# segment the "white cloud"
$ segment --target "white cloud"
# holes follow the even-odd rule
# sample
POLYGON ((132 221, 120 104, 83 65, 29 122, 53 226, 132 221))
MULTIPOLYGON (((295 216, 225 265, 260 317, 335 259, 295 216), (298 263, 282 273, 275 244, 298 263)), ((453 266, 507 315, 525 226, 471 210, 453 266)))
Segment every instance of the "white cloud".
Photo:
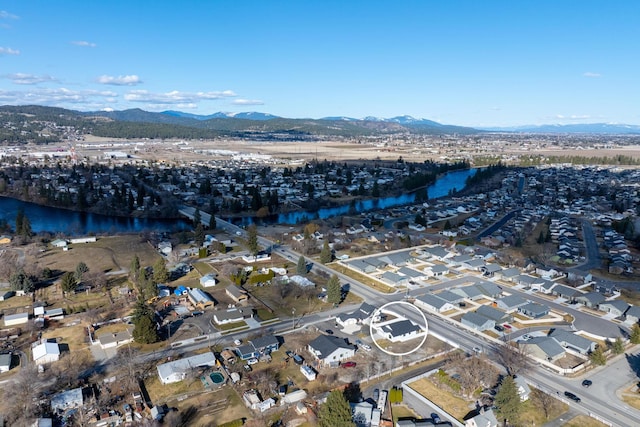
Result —
POLYGON ((232 104, 237 105, 264 105, 264 102, 259 100, 238 99, 237 99, 233 101, 232 104))
POLYGON ((137 85, 142 83, 138 75, 113 76, 104 75, 97 78, 98 83, 111 85, 130 86, 137 85))
POLYGON ((199 101, 221 99, 227 97, 233 97, 237 95, 233 92, 228 90, 224 91, 204 92, 187 92, 173 91, 165 93, 154 93, 143 90, 133 90, 124 95, 125 100, 133 102, 142 102, 159 105, 192 104, 199 101))
POLYGON ((46 75, 42 75, 40 76, 23 73, 16 73, 2 76, 11 80, 13 84, 29 85, 41 83, 46 82, 54 82, 58 80, 52 76, 46 75))
POLYGON ((563 115, 556 115, 555 117, 556 119, 565 120, 583 120, 590 119, 593 118, 589 115, 571 115, 567 116, 563 115))
POLYGON ((2 10, 0 10, 0 19, 19 19, 19 17, 18 16, 6 11, 2 10))
POLYGON ((583 73, 584 78, 585 77, 592 78, 597 78, 601 77, 601 75, 600 73, 590 72, 587 72, 583 73))
POLYGON ((85 41, 72 41, 71 43, 77 46, 86 47, 90 47, 92 48, 97 46, 96 44, 91 42, 85 41))
POLYGON ((19 52, 21 51, 6 47, 0 47, 0 55, 18 55, 21 53, 19 52))
POLYGON ((114 100, 118 95, 117 93, 110 91, 80 90, 80 91, 63 88, 56 88, 52 89, 46 88, 34 88, 34 90, 28 91, 12 91, 0 90, 0 101, 12 104, 37 104, 53 106, 64 106, 64 104, 78 104, 93 105, 98 101, 103 102, 107 100, 114 100))

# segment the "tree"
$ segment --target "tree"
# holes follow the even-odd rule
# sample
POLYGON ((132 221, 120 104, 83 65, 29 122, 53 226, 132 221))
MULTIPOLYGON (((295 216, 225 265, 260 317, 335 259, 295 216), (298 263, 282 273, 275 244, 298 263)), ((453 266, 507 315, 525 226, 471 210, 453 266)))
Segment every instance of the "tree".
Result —
POLYGON ((215 230, 217 226, 217 224, 215 216, 213 213, 211 213, 208 227, 209 230, 215 230))
POLYGON ((64 293, 69 293, 73 292, 77 289, 78 283, 75 276, 74 272, 65 272, 61 279, 61 288, 64 293))
POLYGON ((306 275, 307 273, 307 268, 306 261, 304 257, 305 256, 300 256, 298 262, 297 261, 296 271, 298 275, 306 275))
POLYGON ((522 409, 520 397, 518 393, 516 384, 512 376, 505 376, 503 379, 494 400, 494 404, 497 408, 497 414, 499 419, 506 419, 511 424, 516 424, 522 409))
POLYGON ((620 337, 617 337, 616 339, 611 345, 612 352, 616 355, 622 354, 623 353, 625 349, 624 344, 620 337))
POLYGON ((165 262, 163 258, 158 258, 153 266, 153 280, 154 284, 165 283, 169 280, 169 274, 166 268, 165 262))
POLYGON ((158 337, 155 319, 155 314, 152 307, 144 302, 142 299, 139 299, 134 310, 133 317, 132 319, 134 324, 133 337, 136 342, 147 344, 157 342, 158 337))
POLYGON ((205 239, 205 234, 204 227, 200 221, 196 226, 194 230, 194 238, 195 242, 198 247, 202 247, 203 244, 205 239))
POLYGON ((632 344, 639 344, 640 342, 640 324, 636 323, 632 326, 631 331, 630 340, 632 344))
POLYGON ((530 360, 526 351, 526 347, 517 343, 513 345, 506 343, 499 347, 497 353, 498 361, 507 371, 508 375, 515 376, 526 371, 530 365, 530 360))
POLYGON ((320 256, 320 261, 322 264, 326 264, 331 262, 332 261, 332 257, 331 248, 330 250, 329 244, 327 240, 324 240, 323 247, 320 256))
POLYGON ((542 391, 538 389, 532 389, 530 396, 530 400, 534 406, 536 408, 544 413, 545 421, 548 420, 554 406, 558 405, 560 403, 553 396, 542 391))
POLYGON ((197 225, 202 223, 200 210, 196 208, 195 212, 194 213, 193 222, 197 227, 197 225))
POLYGON ((602 346, 598 345, 595 350, 590 353, 589 356, 590 361, 595 365, 600 366, 602 366, 606 364, 606 356, 602 347, 602 346))
POLYGON ((467 357, 460 352, 451 353, 446 363, 447 367, 450 368, 458 373, 457 381, 461 388, 462 393, 466 396, 472 396, 479 386, 488 387, 492 387, 497 381, 498 377, 498 373, 493 365, 489 364, 485 359, 477 356, 467 357))
POLYGON ((88 266, 82 261, 77 264, 75 271, 75 277, 78 282, 81 282, 84 274, 88 272, 89 270, 88 266))
POLYGON ((17 234, 21 234, 23 223, 25 217, 24 210, 21 206, 17 212, 15 221, 16 233, 17 234))
POLYGON ((129 273, 131 279, 135 282, 138 280, 138 275, 140 268, 140 262, 139 258, 136 253, 131 261, 129 273))
POLYGON ((328 396, 325 404, 320 409, 318 415, 319 427, 355 427, 355 424, 352 419, 352 412, 348 402, 341 390, 333 390, 328 396))
POLYGON ((20 290, 24 291, 28 293, 33 292, 35 286, 31 278, 25 272, 23 268, 20 268, 12 274, 9 278, 10 288, 15 291, 20 290))
POLYGON ((342 291, 339 279, 336 274, 332 275, 327 284, 327 301, 332 304, 336 305, 340 303, 342 298, 342 291))
POLYGON ((257 255, 259 251, 258 242, 258 237, 257 228, 255 224, 251 224, 247 229, 247 245, 250 252, 253 256, 257 255))

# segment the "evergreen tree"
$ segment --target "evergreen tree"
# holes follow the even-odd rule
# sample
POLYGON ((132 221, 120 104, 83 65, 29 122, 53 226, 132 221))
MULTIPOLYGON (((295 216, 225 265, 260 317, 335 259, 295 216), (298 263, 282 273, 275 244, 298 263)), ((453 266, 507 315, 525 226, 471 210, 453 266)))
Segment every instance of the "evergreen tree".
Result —
POLYGON ((298 262, 297 261, 296 271, 298 275, 306 275, 307 273, 307 268, 306 261, 304 257, 305 256, 300 256, 298 262))
POLYGON ((208 228, 210 230, 215 230, 217 226, 215 215, 212 213, 211 212, 208 228))
POLYGON ((339 279, 336 274, 332 275, 327 284, 327 302, 336 305, 340 303, 342 298, 342 291, 339 279))
POLYGON ((193 222, 196 227, 199 224, 201 224, 201 214, 198 208, 197 210, 197 207, 194 213, 193 222))
POLYGON ((539 244, 543 244, 545 241, 545 237, 543 231, 541 230, 538 237, 537 242, 539 244))
POLYGON ((595 350, 590 353, 589 356, 590 361, 595 365, 600 366, 602 366, 606 364, 606 356, 602 347, 602 346, 598 345, 595 350))
POLYGON ((320 261, 322 264, 326 264, 331 262, 332 261, 332 257, 331 248, 330 250, 329 244, 327 240, 324 240, 323 247, 320 256, 320 261))
POLYGON ((9 278, 10 288, 15 291, 20 290, 24 291, 29 293, 34 291, 35 285, 30 277, 26 274, 22 268, 13 273, 9 278))
POLYGON ((617 355, 622 354, 624 351, 624 344, 620 337, 618 337, 612 344, 611 349, 612 347, 612 352, 617 355))
POLYGON ((21 227, 19 234, 23 236, 28 238, 32 236, 33 234, 31 224, 29 219, 25 216, 23 219, 21 227))
POLYGON ((247 245, 250 252, 254 257, 258 254, 259 250, 258 243, 258 239, 257 228, 255 224, 251 224, 247 229, 247 245))
POLYGON ((16 216, 15 225, 15 229, 17 234, 21 234, 24 217, 25 217, 23 208, 21 207, 20 207, 17 212, 16 216))
POLYGON ((131 261, 129 273, 130 278, 135 282, 137 282, 140 268, 140 262, 139 258, 136 253, 131 261))
POLYGON ((632 326, 631 331, 630 340, 632 344, 640 344, 640 324, 636 323, 632 326))
POLYGON ((142 299, 139 299, 135 307, 132 320, 134 324, 133 337, 136 342, 147 344, 156 342, 158 338, 157 328, 155 320, 155 315, 152 307, 144 302, 142 299))
POLYGON ((82 261, 77 264, 75 271, 75 277, 78 282, 81 282, 82 280, 83 275, 89 271, 89 269, 87 265, 82 261))
POLYGON ((194 230, 194 239, 197 246, 200 247, 203 245, 205 238, 205 233, 204 228, 201 222, 198 222, 194 230))
POLYGON ((338 390, 334 390, 329 394, 325 403, 320 409, 318 415, 319 427, 355 427, 355 424, 352 419, 352 412, 349 403, 346 399, 342 391, 338 390))
POLYGON ((494 404, 497 408, 498 419, 506 419, 511 424, 517 424, 520 412, 521 412, 522 408, 521 402, 514 379, 510 376, 505 376, 502 381, 499 389, 495 397, 494 404))
POLYGON ((164 259, 158 258, 153 266, 153 280, 154 284, 166 283, 169 278, 169 274, 166 267, 164 259))
POLYGON ((64 293, 69 293, 73 292, 77 289, 78 283, 76 279, 75 274, 71 272, 65 272, 61 279, 61 287, 64 293))

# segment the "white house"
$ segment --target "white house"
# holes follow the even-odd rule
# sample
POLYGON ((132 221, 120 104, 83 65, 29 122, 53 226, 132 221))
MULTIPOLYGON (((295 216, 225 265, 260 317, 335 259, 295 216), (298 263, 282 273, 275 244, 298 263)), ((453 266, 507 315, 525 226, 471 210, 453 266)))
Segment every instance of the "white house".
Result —
POLYGON ((214 354, 210 351, 205 353, 165 363, 157 366, 158 375, 162 384, 167 384, 181 381, 194 369, 201 367, 215 367, 216 361, 214 354))
POLYGON ((127 344, 133 342, 133 338, 129 330, 113 333, 107 333, 99 335, 97 339, 102 349, 112 348, 116 348, 122 345, 127 344))
POLYGON ((5 315, 4 318, 4 322, 5 326, 13 326, 27 323, 28 321, 28 317, 29 317, 28 313, 15 313, 17 314, 9 315, 5 315))
POLYGON ((319 335, 318 337, 310 342, 308 346, 309 351, 321 364, 336 365, 340 362, 354 356, 356 349, 354 345, 349 344, 343 339, 335 336, 323 335, 319 335))
POLYGON ((300 372, 304 375, 307 380, 312 381, 316 379, 317 375, 316 371, 311 367, 307 365, 301 365, 300 368, 300 372))
POLYGON ((215 276, 216 275, 209 273, 211 274, 207 274, 200 278, 200 282, 201 286, 206 287, 212 287, 217 285, 218 281, 215 276))
POLYGON ((494 413, 492 409, 484 410, 484 408, 481 408, 479 413, 475 416, 466 420, 465 421, 465 427, 498 427, 498 422, 494 413))
POLYGON ((426 331, 420 326, 407 319, 398 320, 394 319, 395 320, 382 324, 376 325, 375 329, 379 336, 381 336, 393 342, 403 342, 423 336, 426 331))
POLYGON ((44 341, 39 344, 35 345, 32 349, 33 359, 36 365, 40 365, 50 363, 59 360, 60 356, 60 351, 59 346, 56 342, 52 342, 44 341))
POLYGON ((442 298, 436 295, 432 294, 425 294, 418 297, 414 300, 414 305, 424 310, 442 313, 457 308, 453 304, 442 298))

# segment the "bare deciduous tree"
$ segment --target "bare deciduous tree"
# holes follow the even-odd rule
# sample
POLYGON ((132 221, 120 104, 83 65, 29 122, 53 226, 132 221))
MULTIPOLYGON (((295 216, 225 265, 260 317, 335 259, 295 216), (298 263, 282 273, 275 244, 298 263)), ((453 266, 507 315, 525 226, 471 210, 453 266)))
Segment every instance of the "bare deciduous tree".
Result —
POLYGON ((455 352, 450 355, 446 365, 448 370, 455 371, 457 381, 459 382, 463 393, 467 396, 471 396, 478 386, 489 387, 495 385, 498 379, 498 373, 495 367, 480 357, 474 356, 467 358, 463 353, 455 352))
POLYGON ((525 346, 515 343, 516 344, 505 343, 504 345, 500 346, 497 352, 498 361, 507 371, 510 376, 514 376, 527 371, 530 366, 530 360, 525 346))
POLYGON ((543 412, 546 420, 548 420, 554 405, 560 404, 560 402, 551 395, 544 392, 538 389, 533 389, 530 394, 530 399, 534 406, 543 412))

